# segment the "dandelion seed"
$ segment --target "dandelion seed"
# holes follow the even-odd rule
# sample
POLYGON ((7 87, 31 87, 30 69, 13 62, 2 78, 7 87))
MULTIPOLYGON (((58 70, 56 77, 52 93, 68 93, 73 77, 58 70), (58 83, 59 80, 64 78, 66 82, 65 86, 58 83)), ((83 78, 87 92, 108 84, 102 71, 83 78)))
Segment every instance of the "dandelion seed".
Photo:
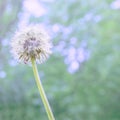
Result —
POLYGON ((48 34, 38 25, 34 25, 36 26, 31 26, 25 27, 25 28, 20 30, 17 32, 16 33, 13 38, 11 42, 12 51, 11 49, 11 51, 13 55, 17 60, 26 64, 30 63, 31 62, 31 58, 33 58, 38 62, 36 63, 41 63, 45 61, 49 56, 51 53, 51 47, 52 47, 48 34))

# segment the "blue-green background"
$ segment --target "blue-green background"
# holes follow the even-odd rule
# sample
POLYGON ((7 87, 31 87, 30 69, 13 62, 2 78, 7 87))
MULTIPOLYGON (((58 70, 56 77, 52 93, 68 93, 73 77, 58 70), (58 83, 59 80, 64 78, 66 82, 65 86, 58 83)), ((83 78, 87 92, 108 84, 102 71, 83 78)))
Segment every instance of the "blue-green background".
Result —
POLYGON ((47 116, 43 105, 40 98, 31 67, 26 65, 17 63, 13 58, 10 52, 10 41, 15 32, 18 27, 22 27, 21 22, 27 22, 27 24, 41 24, 47 29, 51 37, 53 44, 53 53, 47 61, 43 64, 38 65, 39 73, 46 93, 55 116, 56 120, 120 120, 120 0, 50 0, 29 0, 29 2, 25 3, 27 0, 0 0, 0 120, 47 120, 47 116), (38 11, 31 6, 37 1, 37 5, 44 8, 45 12, 40 15, 43 11, 38 11), (25 4, 26 4, 28 8, 32 7, 30 12, 26 10, 25 4))

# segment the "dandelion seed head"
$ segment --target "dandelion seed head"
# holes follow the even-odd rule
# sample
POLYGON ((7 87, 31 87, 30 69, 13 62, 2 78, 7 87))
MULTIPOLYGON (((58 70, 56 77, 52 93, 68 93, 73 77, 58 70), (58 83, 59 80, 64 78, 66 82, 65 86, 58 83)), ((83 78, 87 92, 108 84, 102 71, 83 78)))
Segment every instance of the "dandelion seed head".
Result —
POLYGON ((11 51, 15 59, 16 59, 21 62, 25 62, 23 63, 27 64, 31 62, 31 58, 34 58, 35 59, 37 63, 41 63, 45 61, 49 56, 51 53, 51 49, 52 45, 48 34, 47 34, 45 30, 38 25, 30 25, 32 26, 28 26, 23 29, 17 31, 14 36, 12 40, 11 41, 11 49, 12 47, 11 51))

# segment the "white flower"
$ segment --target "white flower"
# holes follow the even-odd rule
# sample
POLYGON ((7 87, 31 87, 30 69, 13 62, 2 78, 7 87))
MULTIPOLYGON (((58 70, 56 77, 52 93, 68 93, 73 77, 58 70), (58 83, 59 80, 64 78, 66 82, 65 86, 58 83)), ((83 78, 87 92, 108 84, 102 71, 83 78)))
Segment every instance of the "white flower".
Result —
POLYGON ((11 49, 11 51, 14 57, 21 62, 24 62, 26 64, 31 62, 31 58, 33 58, 38 62, 36 63, 41 63, 47 59, 51 53, 51 46, 52 48, 51 42, 47 33, 38 25, 33 25, 35 26, 31 25, 33 26, 28 26, 23 29, 22 29, 17 32, 16 33, 13 38, 11 42, 12 51, 11 49))

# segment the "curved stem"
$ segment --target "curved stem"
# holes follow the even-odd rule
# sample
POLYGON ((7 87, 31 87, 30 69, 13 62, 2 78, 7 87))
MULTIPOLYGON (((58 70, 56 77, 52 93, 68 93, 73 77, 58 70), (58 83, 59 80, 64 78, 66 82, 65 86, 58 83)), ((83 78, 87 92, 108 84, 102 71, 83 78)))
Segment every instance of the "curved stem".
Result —
POLYGON ((31 58, 32 66, 35 78, 37 85, 37 86, 39 90, 40 95, 43 103, 48 116, 49 120, 55 120, 55 118, 54 117, 51 109, 48 101, 46 96, 41 82, 39 76, 37 68, 36 63, 34 58, 31 58))

